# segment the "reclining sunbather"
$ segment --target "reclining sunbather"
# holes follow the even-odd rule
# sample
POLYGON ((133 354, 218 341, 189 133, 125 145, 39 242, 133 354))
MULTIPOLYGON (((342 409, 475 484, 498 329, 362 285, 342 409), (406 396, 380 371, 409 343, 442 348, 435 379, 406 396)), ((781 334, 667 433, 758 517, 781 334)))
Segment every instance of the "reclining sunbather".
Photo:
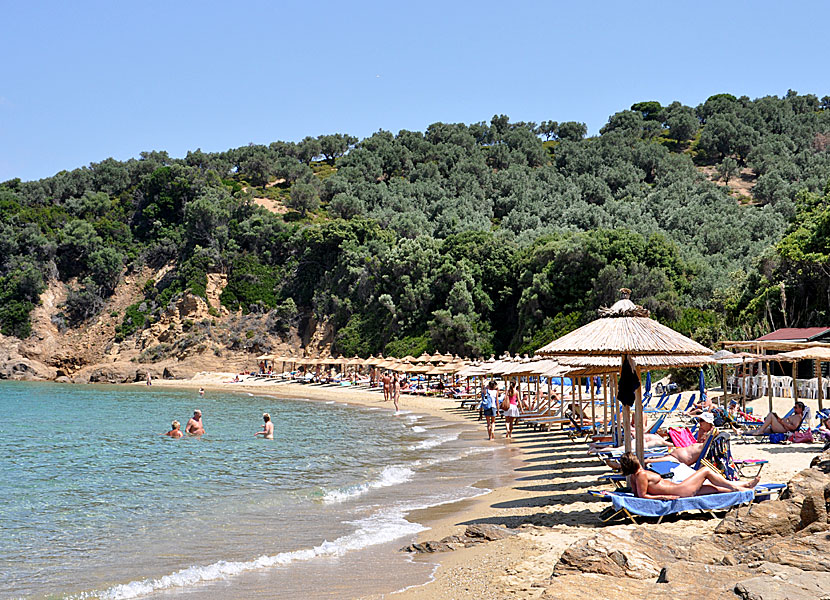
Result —
POLYGON ((746 432, 749 435, 763 435, 771 433, 789 433, 799 430, 804 420, 806 405, 800 401, 796 401, 791 415, 787 417, 781 418, 774 412, 769 413, 761 425, 756 429, 746 432))
POLYGON ((760 480, 759 476, 747 483, 731 482, 707 468, 700 469, 680 483, 674 483, 663 478, 658 474, 643 468, 633 452, 625 452, 620 459, 623 475, 631 476, 631 488, 635 495, 640 498, 670 500, 701 495, 748 490, 756 487, 760 480))
POLYGON ((646 459, 646 463, 657 462, 669 460, 673 460, 691 466, 696 464, 704 447, 709 437, 718 435, 718 429, 714 427, 714 415, 710 412, 704 412, 698 417, 699 427, 696 438, 697 442, 688 446, 682 447, 675 447, 666 455, 658 458, 646 459))

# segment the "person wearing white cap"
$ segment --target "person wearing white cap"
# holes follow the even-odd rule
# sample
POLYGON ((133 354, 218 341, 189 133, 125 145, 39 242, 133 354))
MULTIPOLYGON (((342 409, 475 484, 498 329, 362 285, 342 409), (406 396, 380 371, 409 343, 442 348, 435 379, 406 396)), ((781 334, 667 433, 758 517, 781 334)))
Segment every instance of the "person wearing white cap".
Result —
POLYGON ((698 443, 703 443, 706 441, 707 437, 717 435, 717 429, 714 425, 714 413, 706 411, 700 414, 697 418, 699 426, 698 432, 696 438, 698 443))

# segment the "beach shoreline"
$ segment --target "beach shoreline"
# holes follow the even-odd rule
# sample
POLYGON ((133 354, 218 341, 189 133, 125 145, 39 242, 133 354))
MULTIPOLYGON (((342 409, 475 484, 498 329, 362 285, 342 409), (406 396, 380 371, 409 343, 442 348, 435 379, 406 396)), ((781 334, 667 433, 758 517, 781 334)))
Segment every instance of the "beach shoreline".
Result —
MULTIPOLYGON (((607 470, 587 454, 585 448, 561 433, 534 431, 523 427, 517 428, 512 441, 503 439, 503 422, 499 421, 495 444, 510 447, 511 468, 491 478, 484 472, 479 485, 492 490, 483 495, 442 506, 414 511, 407 517, 430 528, 416 536, 418 543, 463 534, 467 525, 478 523, 495 524, 516 529, 518 535, 445 553, 415 555, 412 559, 436 565, 429 581, 397 591, 391 597, 408 600, 516 597, 538 599, 551 584, 551 575, 558 559, 568 547, 605 527, 598 521, 598 514, 606 505, 589 497, 586 491, 603 487, 596 478, 607 470)), ((392 410, 392 402, 383 402, 382 393, 369 390, 273 382, 227 383, 234 375, 205 373, 188 380, 155 380, 154 385, 173 388, 231 391, 256 395, 341 403, 392 410)), ((453 423, 466 423, 469 431, 479 431, 483 446, 487 444, 485 427, 474 411, 459 409, 457 403, 448 399, 404 395, 401 401, 401 410, 425 414, 453 423)), ((812 453, 794 452, 783 454, 766 444, 732 444, 737 458, 751 457, 773 459, 765 471, 764 481, 785 482, 794 474, 808 466, 812 453)), ((719 520, 678 519, 653 526, 668 533, 687 536, 712 533, 719 520)), ((759 414, 766 414, 766 398, 747 403, 759 414)), ((775 398, 774 409, 785 411, 793 399, 775 398)), ((373 600, 390 597, 388 591, 361 596, 373 600)))

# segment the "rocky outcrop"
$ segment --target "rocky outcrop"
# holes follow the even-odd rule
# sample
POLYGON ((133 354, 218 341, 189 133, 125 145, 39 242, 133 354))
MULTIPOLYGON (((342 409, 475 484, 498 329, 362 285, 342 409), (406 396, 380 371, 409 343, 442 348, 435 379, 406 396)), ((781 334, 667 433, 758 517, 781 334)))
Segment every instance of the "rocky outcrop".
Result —
POLYGON ((444 552, 502 539, 516 535, 516 531, 495 525, 489 524, 475 524, 467 527, 463 535, 448 536, 437 541, 429 541, 421 543, 416 543, 403 547, 400 551, 414 553, 427 553, 444 552))
POLYGON ((730 512, 710 537, 686 537, 671 535, 660 529, 647 526, 625 526, 609 528, 570 547, 564 552, 553 571, 554 585, 547 588, 543 597, 552 599, 581 597, 609 598, 658 597, 694 600, 701 599, 790 600, 830 598, 830 524, 827 519, 830 502, 830 451, 814 459, 812 467, 797 474, 789 483, 780 500, 764 502, 730 512))
POLYGON ((18 340, 0 335, 0 379, 23 380, 51 380, 57 376, 57 370, 44 364, 38 360, 24 356, 18 350, 19 345, 18 340))

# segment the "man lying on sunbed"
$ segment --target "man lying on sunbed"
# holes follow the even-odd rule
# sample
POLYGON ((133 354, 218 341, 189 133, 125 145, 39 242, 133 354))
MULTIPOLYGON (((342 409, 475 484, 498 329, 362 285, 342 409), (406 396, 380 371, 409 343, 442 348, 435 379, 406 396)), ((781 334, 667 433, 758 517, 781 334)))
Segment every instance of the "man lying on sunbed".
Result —
POLYGON ((664 479, 657 473, 644 469, 633 452, 626 452, 621 456, 620 461, 623 475, 630 476, 630 482, 633 493, 638 497, 648 499, 669 500, 718 493, 741 491, 753 489, 758 485, 761 478, 757 477, 748 483, 731 482, 707 468, 701 468, 685 479, 680 484, 664 479))

